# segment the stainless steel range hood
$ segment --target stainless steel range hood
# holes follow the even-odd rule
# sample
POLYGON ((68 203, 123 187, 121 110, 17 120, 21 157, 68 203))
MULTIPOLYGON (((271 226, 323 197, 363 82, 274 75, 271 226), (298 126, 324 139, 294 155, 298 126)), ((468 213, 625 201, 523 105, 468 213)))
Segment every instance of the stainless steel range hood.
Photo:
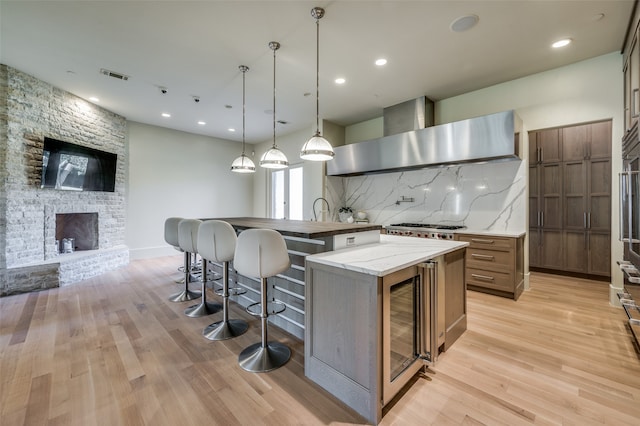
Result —
POLYGON ((475 118, 434 126, 334 148, 336 157, 327 163, 327 176, 345 176, 406 170, 453 164, 511 159, 519 159, 518 135, 521 129, 521 120, 513 110, 475 118))

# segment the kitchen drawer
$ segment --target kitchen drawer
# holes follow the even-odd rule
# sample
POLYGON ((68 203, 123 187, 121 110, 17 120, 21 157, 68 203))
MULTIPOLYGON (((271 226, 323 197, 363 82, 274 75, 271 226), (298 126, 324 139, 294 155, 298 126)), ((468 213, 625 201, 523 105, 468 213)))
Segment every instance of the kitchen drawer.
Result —
POLYGON ((477 248, 499 250, 515 250, 516 240, 515 238, 500 237, 465 234, 457 234, 459 241, 469 242, 470 244, 469 248, 477 248))
POLYGON ((466 271, 467 275, 466 280, 468 285, 476 286, 485 288, 514 293, 514 281, 513 274, 509 272, 491 271, 467 267, 466 271))
POLYGON ((513 255, 511 251, 490 250, 469 248, 467 249, 466 260, 468 266, 483 269, 487 268, 496 269, 494 268, 513 270, 513 255))

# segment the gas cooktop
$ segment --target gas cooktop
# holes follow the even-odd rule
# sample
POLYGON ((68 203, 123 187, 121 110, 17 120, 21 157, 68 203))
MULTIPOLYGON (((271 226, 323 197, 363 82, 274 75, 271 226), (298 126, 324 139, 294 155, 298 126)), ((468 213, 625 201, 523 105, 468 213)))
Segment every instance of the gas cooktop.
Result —
POLYGON ((445 230, 455 230, 464 229, 466 226, 456 225, 430 224, 418 223, 400 223, 398 224, 391 224, 390 227, 398 227, 421 228, 426 229, 445 230))

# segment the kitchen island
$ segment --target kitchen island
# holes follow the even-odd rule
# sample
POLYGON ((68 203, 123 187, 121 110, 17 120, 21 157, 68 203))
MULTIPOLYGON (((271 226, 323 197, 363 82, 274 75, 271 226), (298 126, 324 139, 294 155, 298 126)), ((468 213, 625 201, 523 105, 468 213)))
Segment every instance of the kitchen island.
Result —
MULTIPOLYGON (((286 307, 284 312, 269 317, 269 321, 297 337, 303 340, 305 327, 305 259, 308 255, 379 242, 381 225, 365 224, 305 221, 247 217, 232 217, 228 218, 205 218, 201 220, 217 219, 230 223, 238 233, 246 229, 258 228, 275 230, 282 234, 286 242, 292 266, 283 273, 268 279, 270 296, 284 303, 286 307)), ((245 307, 260 300, 260 280, 253 277, 246 277, 235 273, 231 262, 228 270, 230 279, 238 286, 246 290, 246 294, 231 296, 231 300, 245 307)), ((212 263, 213 269, 220 273, 222 272, 222 263, 212 263)))
POLYGON ((469 244, 464 242, 382 235, 379 243, 312 255, 306 258, 306 286, 305 375, 338 398, 375 425, 381 420, 383 409, 421 367, 424 358, 434 364, 440 352, 445 351, 466 329, 465 247, 469 244))

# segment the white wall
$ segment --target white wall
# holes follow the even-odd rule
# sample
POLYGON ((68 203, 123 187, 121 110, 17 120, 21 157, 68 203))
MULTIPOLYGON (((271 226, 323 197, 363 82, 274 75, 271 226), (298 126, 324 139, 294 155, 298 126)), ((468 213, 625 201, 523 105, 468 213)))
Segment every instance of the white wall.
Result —
POLYGON ((380 117, 362 122, 346 127, 345 132, 345 143, 349 144, 378 138, 383 136, 384 132, 384 122, 383 117, 380 117))
POLYGON ((177 253, 164 242, 164 220, 172 216, 194 218, 236 216, 251 216, 253 204, 253 180, 252 176, 230 172, 230 164, 241 152, 241 144, 129 121, 129 154, 127 199, 126 241, 133 259, 177 253))

